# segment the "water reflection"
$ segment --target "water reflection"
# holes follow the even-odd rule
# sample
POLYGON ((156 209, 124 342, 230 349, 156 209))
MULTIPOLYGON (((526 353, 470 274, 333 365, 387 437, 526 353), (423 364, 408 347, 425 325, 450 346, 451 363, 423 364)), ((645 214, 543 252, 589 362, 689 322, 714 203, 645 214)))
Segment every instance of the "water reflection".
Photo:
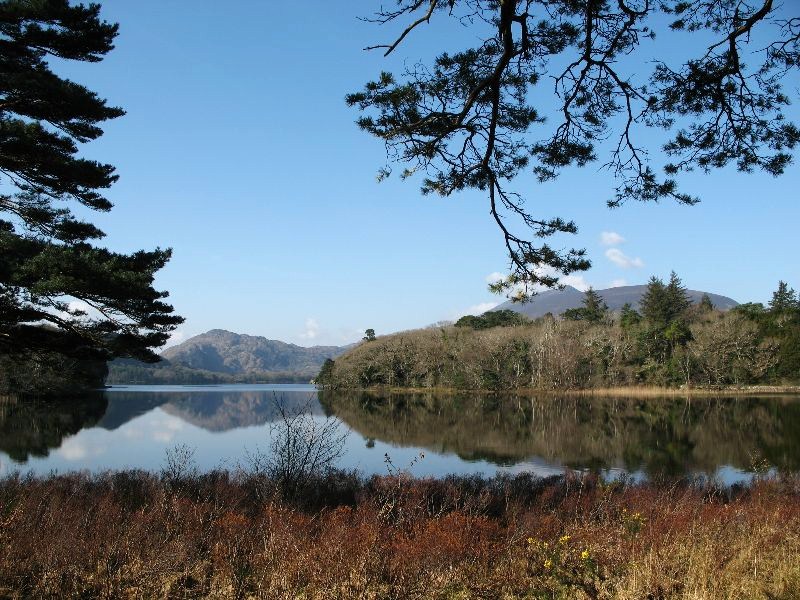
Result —
POLYGON ((760 461, 783 471, 800 471, 800 397, 740 398, 587 398, 544 396, 502 396, 348 393, 319 393, 311 386, 270 386, 225 386, 202 388, 140 386, 89 395, 79 400, 30 403, 0 397, 0 473, 15 465, 41 472, 57 469, 159 468, 166 448, 181 442, 196 448, 200 468, 231 466, 250 448, 267 445, 270 423, 280 418, 279 405, 291 411, 307 408, 320 420, 332 414, 352 431, 341 466, 369 473, 384 472, 383 455, 387 451, 401 467, 422 449, 428 456, 414 471, 419 475, 440 475, 450 472, 488 474, 526 469, 547 474, 565 468, 627 471, 655 476, 694 473, 743 473, 760 461))
POLYGON ((74 435, 84 428, 94 426, 105 414, 108 402, 102 393, 88 394, 79 400, 70 400, 42 402, 38 401, 21 401, 13 397, 0 396, 0 451, 9 456, 13 461, 23 463, 32 457, 46 457, 52 449, 60 448, 65 437, 74 435))
POLYGON ((466 461, 485 460, 500 465, 511 465, 536 457, 576 469, 642 471, 652 476, 671 476, 694 472, 714 473, 726 465, 745 471, 760 461, 785 471, 800 471, 800 401, 796 398, 602 398, 542 396, 438 396, 431 394, 340 394, 324 393, 322 403, 361 435, 402 445, 423 447, 434 452, 453 452, 466 461))

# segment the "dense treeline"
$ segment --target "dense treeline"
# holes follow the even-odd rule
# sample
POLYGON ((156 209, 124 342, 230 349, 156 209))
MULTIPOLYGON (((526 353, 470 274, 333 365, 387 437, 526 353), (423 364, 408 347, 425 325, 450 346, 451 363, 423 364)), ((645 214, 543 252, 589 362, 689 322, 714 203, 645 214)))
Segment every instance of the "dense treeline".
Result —
POLYGON ((477 317, 478 326, 440 327, 393 334, 362 344, 334 361, 327 361, 316 381, 330 388, 353 388, 380 385, 406 387, 443 387, 463 389, 556 389, 634 385, 731 385, 760 383, 779 384, 800 382, 800 302, 795 291, 782 281, 768 306, 747 303, 725 313, 715 309, 706 295, 699 304, 692 305, 678 276, 673 272, 668 282, 652 277, 638 311, 627 304, 618 314, 612 314, 592 288, 586 292, 583 307, 566 312, 562 319, 548 316, 519 325, 485 327, 485 319, 477 317))
POLYGON ((0 355, 0 394, 16 394, 26 396, 53 396, 74 395, 102 387, 108 371, 106 361, 101 359, 79 358, 61 353, 42 350, 20 354, 0 355))
POLYGON ((308 373, 284 372, 255 372, 235 374, 229 374, 191 368, 180 365, 173 364, 166 360, 153 364, 148 364, 137 361, 122 359, 109 363, 108 375, 105 381, 107 385, 152 384, 171 385, 224 384, 245 383, 307 383, 312 378, 308 373))

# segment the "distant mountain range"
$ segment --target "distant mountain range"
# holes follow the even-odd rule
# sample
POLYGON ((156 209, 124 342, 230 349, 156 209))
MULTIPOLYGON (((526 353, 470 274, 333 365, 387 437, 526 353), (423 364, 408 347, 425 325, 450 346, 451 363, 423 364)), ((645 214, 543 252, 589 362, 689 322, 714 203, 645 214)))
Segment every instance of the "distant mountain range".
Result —
MULTIPOLYGON (((537 318, 549 313, 557 316, 563 314, 566 310, 581 307, 585 293, 571 286, 566 286, 561 290, 550 290, 539 293, 530 302, 522 303, 515 303, 508 301, 491 310, 501 310, 508 309, 525 315, 531 318, 537 318)), ((611 311, 620 311, 626 302, 639 311, 641 300, 647 289, 646 285, 624 286, 599 290, 595 290, 603 299, 611 311)), ((708 295, 714 307, 720 310, 728 310, 740 304, 728 297, 708 292, 693 290, 687 290, 687 294, 693 303, 699 303, 704 294, 708 295)))
MULTIPOLYGON (((120 358, 110 363, 107 384, 197 384, 307 382, 318 374, 325 359, 338 357, 353 346, 322 346, 304 347, 263 337, 239 334, 219 329, 214 329, 165 350, 162 354, 163 361, 152 365, 120 358)), ((506 302, 492 310, 509 309, 535 319, 546 314, 561 315, 568 309, 581 307, 585 293, 567 285, 563 290, 549 290, 538 294, 532 301, 523 304, 506 302)), ((596 290, 612 311, 619 311, 627 302, 637 309, 648 286, 640 285, 596 290)), ((688 289, 688 295, 692 302, 699 303, 703 295, 707 293, 715 307, 721 310, 727 310, 738 305, 733 299, 716 294, 688 289)))
POLYGON ((307 382, 317 375, 326 358, 335 358, 352 346, 321 346, 305 347, 257 336, 239 334, 219 329, 214 329, 165 350, 161 355, 163 361, 152 365, 126 359, 118 359, 110 363, 107 384, 175 384, 270 383, 307 382))
POLYGON ((233 374, 284 372, 317 374, 325 360, 342 354, 348 347, 330 346, 304 347, 276 340, 271 340, 264 337, 239 334, 219 329, 214 329, 165 350, 161 356, 175 365, 218 373, 233 374))

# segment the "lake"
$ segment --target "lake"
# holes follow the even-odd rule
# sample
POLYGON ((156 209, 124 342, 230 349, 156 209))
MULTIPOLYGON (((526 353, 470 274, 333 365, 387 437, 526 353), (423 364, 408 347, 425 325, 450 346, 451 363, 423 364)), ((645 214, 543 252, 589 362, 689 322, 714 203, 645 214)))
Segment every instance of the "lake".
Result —
POLYGON ((756 471, 800 472, 800 397, 595 398, 553 395, 397 394, 320 392, 312 385, 229 385, 221 386, 116 386, 74 401, 24 402, 0 398, 0 476, 16 471, 41 474, 74 470, 161 469, 168 451, 182 444, 194 449, 194 459, 201 470, 245 466, 247 454, 268 451, 272 427, 281 420, 279 406, 289 412, 307 410, 318 423, 334 418, 348 434, 339 466, 366 474, 387 473, 386 454, 397 468, 409 467, 416 476, 440 476, 451 473, 488 475, 526 471, 542 475, 562 474, 567 469, 598 472, 609 478, 625 474, 640 478, 704 475, 729 483, 748 479, 756 471))

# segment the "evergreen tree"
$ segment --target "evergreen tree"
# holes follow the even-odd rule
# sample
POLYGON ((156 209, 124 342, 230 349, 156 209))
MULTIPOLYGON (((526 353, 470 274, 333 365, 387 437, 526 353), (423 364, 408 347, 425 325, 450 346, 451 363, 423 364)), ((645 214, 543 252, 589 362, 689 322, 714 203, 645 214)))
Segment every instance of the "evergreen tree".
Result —
POLYGON ((589 287, 585 294, 583 301, 583 306, 585 318, 586 321, 594 323, 600 322, 607 316, 608 306, 599 294, 591 287, 589 287))
POLYGON ((781 280, 778 285, 778 289, 773 294, 772 298, 769 303, 769 309, 771 313, 780 313, 789 311, 800 308, 800 303, 794 290, 789 287, 787 283, 781 280))
POLYGON ((575 309, 569 309, 564 312, 564 318, 568 320, 581 320, 593 323, 598 323, 603 321, 607 315, 608 307, 600 295, 590 286, 584 295, 582 307, 575 309))
POLYGON ((163 299, 168 295, 153 288, 153 275, 167 263, 171 251, 159 249, 124 255, 96 245, 103 234, 96 226, 76 217, 72 208, 77 204, 95 211, 109 211, 112 205, 102 192, 117 180, 113 166, 78 157, 79 145, 102 136, 101 124, 124 114, 122 109, 110 106, 89 89, 54 73, 51 67, 62 61, 98 62, 112 49, 118 26, 99 19, 99 4, 71 6, 67 0, 8 0, 0 3, 0 235, 0 353, 13 363, 47 352, 79 359, 104 360, 118 355, 152 361, 158 359, 151 349, 162 345, 181 319, 163 299))
MULTIPOLYGON (((491 286, 495 292, 525 288, 513 298, 525 299, 535 283, 556 286, 560 275, 589 268, 584 249, 558 249, 535 240, 561 233, 576 233, 577 225, 557 217, 530 214, 523 196, 511 189, 514 177, 527 170, 541 181, 553 180, 566 168, 602 161, 617 176, 617 186, 608 203, 615 206, 630 200, 652 201, 670 199, 689 205, 699 200, 678 188, 678 175, 694 169, 709 171, 733 164, 743 172, 762 170, 777 176, 785 171, 800 140, 800 129, 786 117, 785 108, 798 86, 781 87, 800 66, 800 26, 788 3, 772 2, 660 0, 656 2, 563 0, 395 0, 368 21, 401 24, 398 38, 369 48, 391 54, 413 41, 423 28, 440 26, 447 19, 470 27, 471 47, 448 49, 426 63, 415 63, 399 75, 385 72, 345 99, 362 112, 357 125, 385 143, 388 157, 403 165, 401 177, 419 173, 423 192, 446 196, 471 188, 486 192, 489 211, 502 233, 511 266, 511 276, 491 286), (693 43, 686 52, 652 61, 650 38, 680 36, 682 30, 692 32, 693 43), (648 132, 663 132, 663 138, 648 137, 648 132)), ((392 173, 388 166, 378 174, 381 179, 392 173)))
POLYGON ((645 293, 640 302, 641 313, 645 320, 654 325, 665 326, 669 321, 669 314, 667 290, 662 279, 652 276, 647 285, 645 293))
POLYGON ((707 293, 704 293, 698 306, 700 312, 706 313, 714 310, 714 305, 707 293))
POLYGON ((670 275, 670 279, 665 289, 667 323, 682 318, 687 310, 691 305, 691 301, 688 295, 685 287, 680 279, 673 270, 670 275))
POLYGON ((641 322, 641 316, 637 311, 633 309, 630 303, 625 303, 621 309, 620 316, 620 326, 624 329, 630 329, 641 322))

